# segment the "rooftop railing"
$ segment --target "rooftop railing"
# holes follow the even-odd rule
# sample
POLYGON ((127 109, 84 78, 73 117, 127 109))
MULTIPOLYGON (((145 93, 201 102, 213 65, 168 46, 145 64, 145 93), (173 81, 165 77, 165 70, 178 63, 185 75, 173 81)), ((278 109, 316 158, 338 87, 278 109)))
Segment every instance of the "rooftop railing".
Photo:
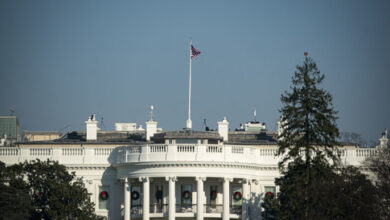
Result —
MULTIPOLYGON (((8 164, 10 164, 37 159, 44 160, 49 159, 58 161, 63 164, 104 164, 148 162, 166 162, 173 161, 178 162, 182 161, 193 162, 221 162, 276 166, 281 158, 275 156, 277 148, 273 146, 259 146, 231 145, 173 144, 146 144, 141 145, 114 147, 96 147, 92 148, 78 147, 63 147, 59 148, 53 147, 34 147, 28 148, 0 147, 0 160, 8 164)), ((358 166, 366 157, 377 154, 376 148, 339 148, 338 152, 344 164, 358 166)))

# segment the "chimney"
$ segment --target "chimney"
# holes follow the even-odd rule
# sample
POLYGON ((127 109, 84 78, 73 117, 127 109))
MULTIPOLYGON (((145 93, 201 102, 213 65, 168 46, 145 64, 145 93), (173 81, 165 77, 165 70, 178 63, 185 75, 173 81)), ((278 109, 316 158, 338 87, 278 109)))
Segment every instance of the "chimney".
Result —
POLYGON ((387 127, 383 133, 382 132, 382 137, 379 139, 380 143, 379 147, 382 148, 387 148, 388 146, 388 132, 387 127))
POLYGON ((150 120, 146 122, 146 140, 149 141, 150 141, 151 137, 154 136, 155 133, 157 133, 157 123, 156 121, 152 121, 150 120))
POLYGON ((224 119, 224 120, 220 122, 216 122, 218 123, 218 131, 219 135, 223 137, 223 141, 226 142, 228 141, 229 122, 227 120, 225 116, 224 119))
POLYGON ((151 137, 154 136, 155 133, 157 133, 157 123, 158 122, 154 121, 153 113, 154 107, 152 106, 154 105, 150 106, 150 120, 146 122, 146 140, 149 141, 150 141, 151 137))
POLYGON ((98 125, 97 127, 98 121, 96 119, 96 115, 94 114, 92 115, 91 115, 85 123, 86 123, 86 139, 87 141, 92 140, 97 140, 97 135, 98 125))

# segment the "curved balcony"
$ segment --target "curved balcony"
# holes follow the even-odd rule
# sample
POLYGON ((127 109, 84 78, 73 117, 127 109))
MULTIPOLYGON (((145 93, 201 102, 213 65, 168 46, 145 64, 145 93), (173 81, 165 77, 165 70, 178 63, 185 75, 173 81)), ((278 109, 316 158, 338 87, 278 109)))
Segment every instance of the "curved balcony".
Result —
POLYGON ((170 162, 174 161, 187 162, 215 162, 234 163, 257 164, 277 165, 278 160, 274 156, 277 149, 275 148, 260 149, 255 147, 234 145, 202 145, 180 144, 176 145, 152 144, 153 145, 129 146, 119 148, 118 151, 117 163, 127 163, 150 162, 170 162))
MULTIPOLYGON (((147 145, 119 147, 117 153, 117 163, 128 163, 151 162, 214 162, 233 163, 252 164, 257 165, 276 166, 280 160, 280 157, 276 157, 277 147, 275 146, 257 146, 235 145, 215 145, 177 144, 173 145, 161 144, 145 144, 147 145)), ((344 164, 351 165, 360 165, 363 160, 368 156, 376 153, 376 149, 368 148, 346 149, 342 148, 340 151, 341 160, 344 164)))

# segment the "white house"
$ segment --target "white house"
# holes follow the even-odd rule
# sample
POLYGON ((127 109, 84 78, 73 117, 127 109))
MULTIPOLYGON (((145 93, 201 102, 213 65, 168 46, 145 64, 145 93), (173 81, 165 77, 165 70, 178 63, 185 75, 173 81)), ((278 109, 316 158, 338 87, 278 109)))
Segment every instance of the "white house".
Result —
MULTIPOLYGON (((92 195, 91 199, 96 205, 96 213, 105 216, 109 219, 170 219, 198 219, 260 219, 260 205, 262 197, 268 192, 274 193, 278 191, 274 182, 279 173, 277 165, 280 158, 274 156, 277 150, 277 132, 266 131, 264 124, 255 123, 247 123, 248 128, 229 132, 229 122, 225 117, 218 125, 218 131, 196 131, 189 129, 174 131, 163 131, 157 128, 157 123, 152 117, 146 124, 146 129, 137 129, 135 124, 118 124, 116 131, 101 131, 95 118, 93 114, 86 122, 86 131, 69 132, 60 139, 45 141, 19 142, 16 147, 0 147, 0 160, 9 165, 37 158, 44 160, 48 159, 57 160, 84 180, 86 187, 92 195)), ((343 164, 359 166, 366 156, 375 153, 375 149, 362 148, 353 145, 339 147, 343 164)), ((387 146, 387 132, 381 137, 381 145, 387 146)))

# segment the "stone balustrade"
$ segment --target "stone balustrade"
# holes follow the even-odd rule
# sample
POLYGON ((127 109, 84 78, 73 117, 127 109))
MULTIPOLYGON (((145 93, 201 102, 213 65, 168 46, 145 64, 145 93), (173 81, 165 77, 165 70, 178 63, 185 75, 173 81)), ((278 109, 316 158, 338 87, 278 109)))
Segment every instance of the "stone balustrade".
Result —
MULTIPOLYGON (((107 147, 83 148, 67 147, 58 148, 54 147, 50 148, 44 147, 26 148, 4 147, 0 148, 0 160, 8 164, 12 164, 32 160, 37 158, 43 160, 49 159, 58 161, 62 164, 103 164, 124 163, 181 161, 194 162, 215 162, 236 163, 253 164, 269 166, 276 166, 281 157, 275 157, 278 148, 271 146, 256 146, 234 145, 204 145, 176 144, 172 145, 160 144, 146 144, 135 146, 107 147)), ((364 159, 369 156, 377 153, 376 148, 339 148, 341 161, 345 164, 350 165, 359 166, 364 159)))

